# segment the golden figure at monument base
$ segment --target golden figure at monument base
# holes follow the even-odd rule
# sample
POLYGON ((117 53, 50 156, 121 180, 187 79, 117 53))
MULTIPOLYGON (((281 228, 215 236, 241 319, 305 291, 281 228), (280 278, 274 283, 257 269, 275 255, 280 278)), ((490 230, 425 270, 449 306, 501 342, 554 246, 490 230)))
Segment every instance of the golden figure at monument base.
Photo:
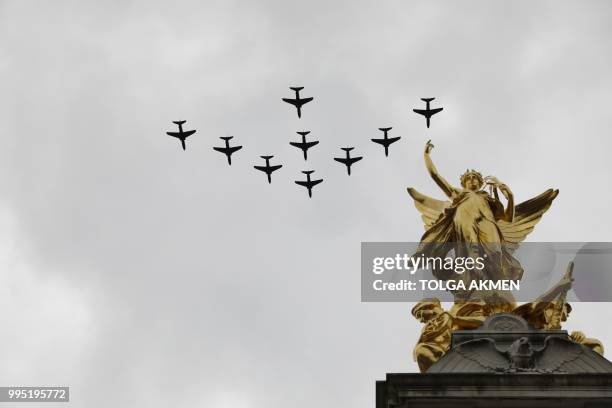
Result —
POLYGON ((412 310, 412 314, 420 321, 426 325, 423 328, 417 344, 414 349, 414 359, 418 363, 421 373, 425 371, 445 353, 449 350, 451 341, 451 332, 460 329, 473 329, 479 327, 485 319, 483 315, 477 316, 458 316, 443 310, 438 299, 425 299, 417 304, 412 310))
MULTIPOLYGON (((436 258, 445 258, 451 253, 456 257, 474 258, 479 257, 486 260, 483 269, 469 269, 458 278, 468 282, 481 279, 496 280, 521 280, 524 270, 513 254, 520 244, 533 229, 558 195, 558 190, 550 189, 536 197, 515 206, 513 194, 509 187, 492 176, 484 177, 476 170, 469 170, 460 177, 461 188, 454 187, 439 174, 429 155, 434 146, 428 141, 425 147, 424 157, 427 170, 432 178, 451 201, 442 201, 424 195, 412 188, 407 189, 422 217, 426 230, 415 255, 436 258), (498 190, 506 198, 506 207, 500 200, 498 190), (483 190, 488 185, 489 191, 483 190)), ((487 317, 497 313, 514 313, 526 319, 535 330, 559 330, 571 311, 571 307, 566 301, 566 295, 572 284, 573 264, 569 264, 567 272, 558 284, 534 301, 517 307, 511 292, 467 290, 453 291, 454 303, 450 311, 444 311, 438 299, 424 299, 412 309, 412 315, 425 324, 414 350, 414 358, 423 373, 450 349, 451 333, 456 330, 474 329, 480 326, 487 317)), ((603 345, 598 340, 588 338, 581 332, 575 331, 569 338, 603 355, 603 345)), ((451 272, 433 267, 432 272, 438 280, 458 279, 451 272)))
POLYGON ((573 271, 574 265, 571 261, 567 269, 566 273, 560 281, 552 288, 532 302, 526 303, 513 310, 513 313, 522 317, 534 328, 540 330, 560 330, 562 321, 566 321, 571 311, 571 306, 565 301, 567 293, 571 288, 573 280, 573 271))

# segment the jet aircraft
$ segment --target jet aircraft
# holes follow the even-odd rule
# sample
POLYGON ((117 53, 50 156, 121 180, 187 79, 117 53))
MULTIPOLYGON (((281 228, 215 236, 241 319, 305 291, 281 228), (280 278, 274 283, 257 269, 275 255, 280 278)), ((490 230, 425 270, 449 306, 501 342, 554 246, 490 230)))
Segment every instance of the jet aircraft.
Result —
POLYGON ((350 157, 350 151, 354 149, 354 147, 348 147, 344 148, 340 148, 346 152, 346 157, 344 158, 334 158, 334 160, 339 162, 345 164, 347 168, 348 173, 349 177, 351 173, 351 165, 356 162, 362 159, 364 157, 350 157))
POLYGON ((242 148, 242 146, 231 146, 229 145, 230 141, 233 137, 234 136, 230 136, 226 137, 221 137, 219 138, 225 141, 225 146, 223 147, 213 147, 213 149, 220 152, 225 154, 227 156, 228 164, 231 165, 231 155, 242 148))
POLYGON ((269 155, 271 156, 261 156, 259 157, 263 158, 266 162, 265 166, 254 166, 254 168, 263 172, 267 174, 267 178, 269 183, 271 183, 271 174, 282 167, 282 165, 278 165, 270 166, 270 162, 269 164, 270 159, 274 157, 275 156, 269 155))
POLYGON ((296 184, 306 187, 308 190, 308 194, 311 199, 312 197, 312 188, 323 181, 323 179, 311 180, 310 176, 314 171, 315 170, 311 170, 309 171, 301 171, 306 175, 307 179, 308 180, 302 181, 295 181, 296 184))
POLYGON ((385 128, 380 128, 378 129, 384 132, 383 138, 381 139, 370 139, 374 142, 380 144, 384 146, 385 156, 388 156, 388 150, 390 145, 395 142, 401 139, 401 137, 398 137, 388 138, 388 131, 392 129, 392 127, 389 127, 385 128))
POLYGON ((290 104, 294 105, 296 107, 297 111, 298 118, 301 118, 301 109, 303 105, 313 100, 313 97, 301 98, 300 99, 299 92, 301 90, 305 88, 303 87, 290 87, 291 90, 295 91, 295 98, 282 98, 283 101, 290 104))
POLYGON ((297 131, 299 132, 295 132, 303 137, 301 142, 290 142, 290 145, 300 148, 303 152, 304 160, 307 160, 307 150, 312 147, 318 144, 320 142, 318 141, 313 141, 307 142, 306 140, 306 136, 311 132, 309 131, 297 131))
POLYGON ((426 120, 426 125, 428 129, 430 126, 430 118, 435 114, 443 110, 443 108, 438 108, 430 109, 430 102, 434 100, 436 98, 421 98, 422 101, 426 102, 426 109, 413 109, 414 112, 421 115, 425 116, 426 120))
POLYGON ((196 130, 183 131, 182 126, 182 125, 187 122, 185 120, 181 121, 173 121, 174 124, 178 125, 178 132, 167 132, 166 131, 167 135, 178 138, 181 142, 181 143, 183 150, 186 150, 185 139, 196 132, 196 130))

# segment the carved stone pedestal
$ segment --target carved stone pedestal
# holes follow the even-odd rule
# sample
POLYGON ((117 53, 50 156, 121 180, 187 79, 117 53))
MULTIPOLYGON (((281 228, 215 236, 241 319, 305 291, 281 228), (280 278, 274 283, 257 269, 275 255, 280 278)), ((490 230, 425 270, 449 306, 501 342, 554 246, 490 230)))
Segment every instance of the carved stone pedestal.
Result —
POLYGON ((453 332, 451 349, 424 374, 387 374, 386 381, 378 381, 376 385, 376 408, 593 408, 612 408, 612 363, 586 346, 573 342, 565 331, 541 331, 532 329, 521 317, 508 314, 500 314, 489 317, 479 329, 453 332))

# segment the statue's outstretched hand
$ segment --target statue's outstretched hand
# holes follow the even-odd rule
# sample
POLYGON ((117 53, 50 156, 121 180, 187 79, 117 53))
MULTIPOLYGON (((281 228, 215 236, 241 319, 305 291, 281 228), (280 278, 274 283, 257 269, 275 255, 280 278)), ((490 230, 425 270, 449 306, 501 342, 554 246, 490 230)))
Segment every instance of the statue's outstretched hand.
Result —
POLYGON ((428 140, 425 147, 425 153, 426 155, 429 154, 434 147, 434 146, 431 142, 431 140, 428 140))
POLYGON ((585 334, 583 332, 579 331, 573 331, 570 336, 570 337, 574 342, 578 343, 582 343, 586 338, 585 334))

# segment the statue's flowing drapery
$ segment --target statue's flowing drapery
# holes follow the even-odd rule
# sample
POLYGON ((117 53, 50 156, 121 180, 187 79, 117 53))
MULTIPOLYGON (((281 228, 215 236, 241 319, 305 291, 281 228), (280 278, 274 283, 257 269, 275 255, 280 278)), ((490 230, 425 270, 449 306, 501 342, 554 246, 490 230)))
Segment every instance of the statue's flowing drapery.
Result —
MULTIPOLYGON (((516 205, 512 221, 503 220, 504 208, 496 193, 493 197, 485 191, 476 191, 462 190, 453 195, 452 201, 443 201, 432 198, 420 193, 410 187, 408 191, 414 200, 415 205, 421 214, 426 230, 422 238, 416 255, 445 258, 452 249, 455 257, 463 257, 484 256, 486 260, 485 268, 481 272, 471 271, 463 279, 521 279, 523 270, 519 262, 512 256, 518 245, 533 229, 558 194, 558 190, 550 189, 534 198, 516 205)), ((432 271, 437 278, 445 280, 450 278, 454 271, 436 269, 432 271)))

